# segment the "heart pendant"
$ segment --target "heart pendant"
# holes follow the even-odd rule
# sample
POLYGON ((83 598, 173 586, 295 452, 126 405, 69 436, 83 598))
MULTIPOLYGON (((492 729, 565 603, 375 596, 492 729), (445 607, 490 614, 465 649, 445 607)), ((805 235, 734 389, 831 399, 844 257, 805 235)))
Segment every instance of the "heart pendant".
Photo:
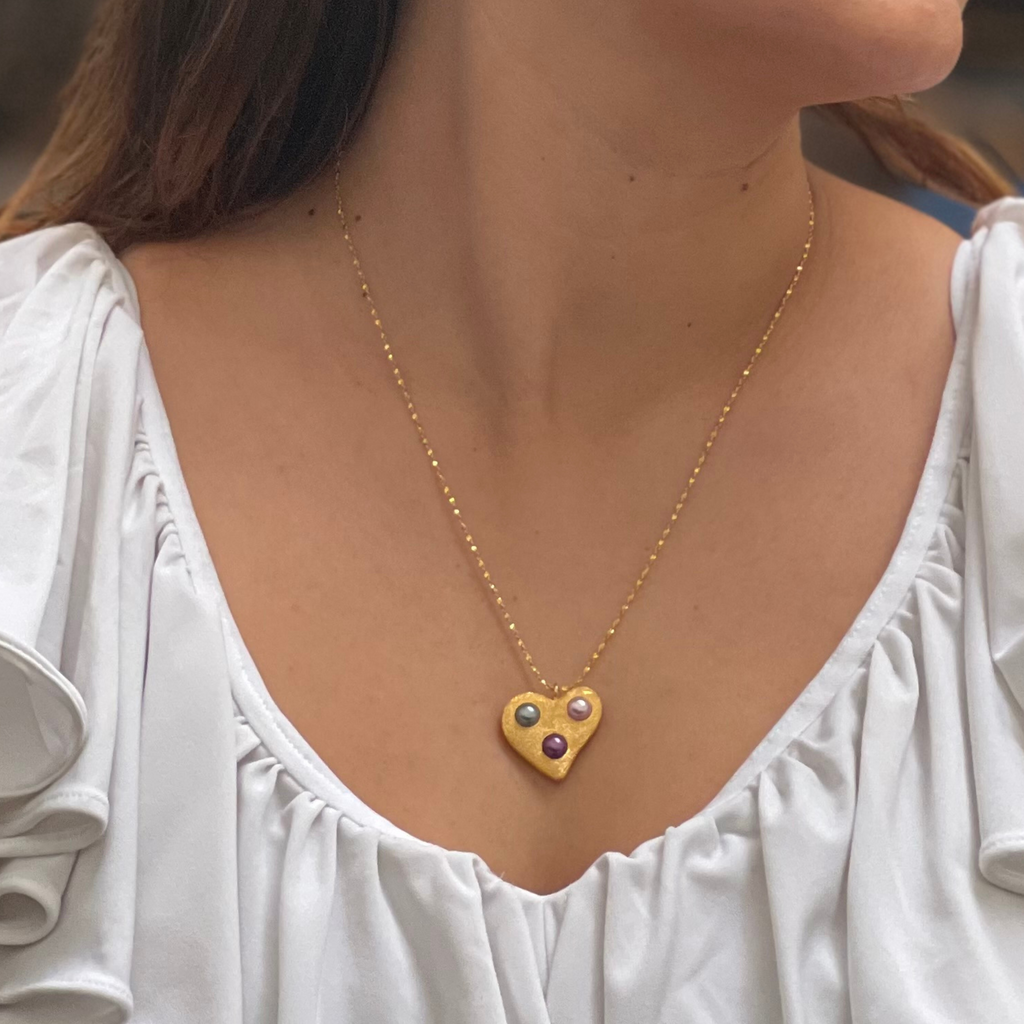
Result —
POLYGON ((502 730, 510 746, 532 766, 553 780, 559 781, 565 778, 579 753, 595 732, 602 716, 602 703, 597 693, 589 687, 577 686, 554 698, 531 692, 519 694, 506 705, 502 714, 502 730))

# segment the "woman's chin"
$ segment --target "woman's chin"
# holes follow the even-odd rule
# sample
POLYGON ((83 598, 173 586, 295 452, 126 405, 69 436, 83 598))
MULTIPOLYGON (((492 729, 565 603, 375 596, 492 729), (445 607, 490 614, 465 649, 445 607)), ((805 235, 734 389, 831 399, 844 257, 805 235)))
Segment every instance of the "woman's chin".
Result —
POLYGON ((914 93, 933 87, 946 79, 955 68, 963 49, 964 32, 960 0, 942 0, 935 5, 932 16, 922 30, 911 34, 899 51, 892 54, 890 67, 896 86, 889 91, 895 93, 914 93))
POLYGON ((936 86, 948 77, 958 62, 963 46, 963 24, 960 14, 959 0, 942 0, 933 3, 907 4, 907 8, 929 9, 930 17, 922 24, 909 17, 902 20, 894 18, 878 25, 878 31, 867 33, 845 51, 845 60, 836 61, 818 80, 823 87, 824 95, 815 98, 813 102, 836 102, 870 97, 917 93, 936 86))

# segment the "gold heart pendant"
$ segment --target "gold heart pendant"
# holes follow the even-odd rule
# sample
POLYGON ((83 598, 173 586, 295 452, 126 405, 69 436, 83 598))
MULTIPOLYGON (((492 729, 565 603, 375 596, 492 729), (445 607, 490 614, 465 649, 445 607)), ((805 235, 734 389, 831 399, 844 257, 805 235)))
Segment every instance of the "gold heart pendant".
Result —
POLYGON ((502 730, 510 746, 532 766, 553 780, 559 781, 565 778, 579 753, 595 732, 602 716, 602 703, 597 693, 589 687, 577 686, 554 698, 531 692, 519 694, 506 705, 502 714, 502 730))

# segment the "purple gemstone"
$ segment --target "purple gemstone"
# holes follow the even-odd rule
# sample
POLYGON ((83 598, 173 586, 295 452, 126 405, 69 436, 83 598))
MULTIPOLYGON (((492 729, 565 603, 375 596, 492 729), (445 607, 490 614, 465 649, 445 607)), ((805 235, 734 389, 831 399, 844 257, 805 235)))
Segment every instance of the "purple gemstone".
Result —
POLYGON ((544 754, 552 759, 559 759, 566 753, 568 746, 567 742, 564 736, 556 733, 551 733, 545 737, 542 743, 542 749, 544 754))
POLYGON ((583 721, 590 717, 592 710, 592 705, 586 698, 578 697, 569 702, 567 709, 569 717, 576 721, 583 721))

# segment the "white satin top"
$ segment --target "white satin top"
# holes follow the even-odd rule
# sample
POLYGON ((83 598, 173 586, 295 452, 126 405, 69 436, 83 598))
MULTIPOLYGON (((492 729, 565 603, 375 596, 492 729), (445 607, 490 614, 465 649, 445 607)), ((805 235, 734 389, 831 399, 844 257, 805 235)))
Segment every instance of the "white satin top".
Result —
POLYGON ((402 832, 344 786, 275 707, 236 629, 191 506, 143 339, 131 278, 95 232, 83 225, 50 228, 0 246, 0 1020, 5 1024, 143 1021, 150 1024, 995 1024, 1024 1020, 1024 199, 987 206, 956 257, 951 293, 958 340, 927 464, 892 562, 838 648, 711 804, 628 854, 606 853, 566 889, 541 897, 502 880, 475 854, 448 850, 402 832))

